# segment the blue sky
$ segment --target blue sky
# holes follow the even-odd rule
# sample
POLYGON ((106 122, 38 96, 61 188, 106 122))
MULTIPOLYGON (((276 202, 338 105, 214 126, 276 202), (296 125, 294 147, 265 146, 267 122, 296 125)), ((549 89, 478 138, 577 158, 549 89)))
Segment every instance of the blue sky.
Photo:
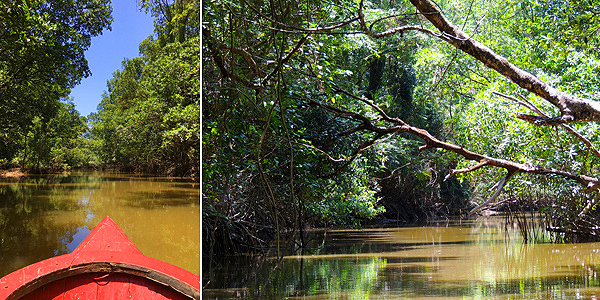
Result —
POLYGON ((84 78, 79 85, 72 89, 70 96, 73 97, 76 108, 82 116, 86 116, 91 112, 96 111, 97 106, 100 102, 102 93, 106 90, 106 83, 108 79, 112 78, 112 73, 121 68, 121 64, 124 58, 133 58, 139 56, 139 43, 152 34, 154 26, 152 15, 142 12, 138 9, 137 0, 112 0, 113 16, 112 31, 106 31, 100 36, 92 38, 91 46, 85 53, 92 74, 89 78, 84 78))

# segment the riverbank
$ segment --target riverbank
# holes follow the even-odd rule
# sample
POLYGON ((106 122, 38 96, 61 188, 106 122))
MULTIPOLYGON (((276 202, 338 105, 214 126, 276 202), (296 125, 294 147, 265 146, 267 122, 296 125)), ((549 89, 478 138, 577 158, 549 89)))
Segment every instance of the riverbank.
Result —
POLYGON ((94 168, 75 168, 71 169, 61 168, 25 168, 13 166, 4 166, 0 168, 0 178, 19 178, 28 176, 33 175, 48 175, 71 171, 75 170, 80 171, 97 170, 94 168))
POLYGON ((18 178, 29 175, 20 168, 12 168, 8 169, 0 170, 0 178, 18 178))
POLYGON ((158 176, 179 177, 188 177, 194 179, 199 178, 199 174, 198 169, 192 168, 187 172, 178 173, 147 169, 138 169, 130 167, 116 166, 104 166, 64 168, 24 168, 13 165, 6 165, 4 166, 0 166, 0 178, 19 178, 31 175, 52 174, 73 171, 98 171, 111 172, 130 173, 134 173, 158 176))

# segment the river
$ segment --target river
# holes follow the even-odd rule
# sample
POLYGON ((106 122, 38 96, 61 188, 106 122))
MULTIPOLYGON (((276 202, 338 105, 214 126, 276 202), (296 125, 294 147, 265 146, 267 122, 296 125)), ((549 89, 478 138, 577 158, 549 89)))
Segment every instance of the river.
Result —
POLYGON ((600 268, 600 243, 572 244, 559 244, 546 242, 543 235, 538 235, 536 243, 524 243, 515 227, 506 225, 502 217, 487 217, 474 220, 437 223, 427 226, 392 228, 368 228, 360 230, 312 230, 306 238, 312 240, 304 251, 288 252, 279 262, 273 253, 266 258, 243 256, 229 259, 211 274, 205 269, 203 276, 203 299, 238 299, 242 298, 281 299, 595 299, 600 298, 599 274, 600 268))
POLYGON ((93 172, 74 172, 63 174, 0 179, 0 277, 29 264, 58 255, 72 252, 75 248, 106 215, 110 216, 128 236, 144 255, 165 261, 200 275, 200 187, 198 182, 183 178, 151 177, 132 174, 93 172))

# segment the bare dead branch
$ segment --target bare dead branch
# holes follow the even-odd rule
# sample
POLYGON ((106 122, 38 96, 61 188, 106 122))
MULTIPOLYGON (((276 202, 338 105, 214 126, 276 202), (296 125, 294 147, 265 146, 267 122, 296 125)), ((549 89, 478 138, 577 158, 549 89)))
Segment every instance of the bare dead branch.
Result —
POLYGON ((332 175, 338 174, 351 164, 358 156, 359 154, 373 146, 381 137, 385 136, 385 133, 378 133, 376 136, 360 145, 341 167, 336 170, 332 175))
POLYGON ((443 35, 438 34, 432 31, 421 26, 405 25, 389 29, 383 32, 377 33, 372 32, 367 26, 364 17, 363 8, 364 4, 364 0, 361 0, 359 8, 359 13, 358 19, 360 22, 361 28, 365 34, 373 38, 381 38, 392 35, 400 33, 401 34, 407 31, 417 31, 421 32, 443 39, 445 39, 443 35))
POLYGON ((325 27, 311 28, 302 28, 279 22, 263 14, 246 0, 243 2, 252 10, 256 13, 262 18, 282 28, 290 29, 296 32, 310 33, 314 34, 315 33, 328 33, 336 29, 341 28, 354 22, 358 20, 358 16, 353 18, 330 26, 325 27))
POLYGON ((520 103, 524 103, 520 105, 524 105, 528 108, 541 116, 545 117, 549 117, 545 114, 538 108, 534 105, 527 99, 522 95, 517 93, 517 94, 522 101, 517 102, 520 103))
MULTIPOLYGON (((382 116, 386 119, 391 119, 383 110, 373 103, 373 101, 363 97, 357 96, 339 87, 334 85, 333 88, 334 91, 339 92, 350 97, 360 101, 368 105, 374 109, 382 116)), ((398 119, 395 121, 403 123, 404 124, 403 120, 398 119)))
POLYGON ((474 208, 470 211, 468 215, 470 216, 474 214, 476 212, 490 204, 492 201, 496 199, 505 185, 510 179, 514 172, 510 172, 501 180, 494 186, 496 186, 496 190, 492 196, 490 198, 480 205, 474 208))
POLYGON ((448 180, 448 179, 457 174, 459 174, 471 172, 480 168, 487 165, 488 163, 488 161, 483 160, 485 161, 480 162, 472 167, 454 170, 450 170, 449 174, 446 175, 444 179, 444 181, 448 180))
POLYGON ((349 117, 356 120, 360 122, 364 125, 364 129, 367 130, 378 132, 377 129, 386 130, 383 128, 368 128, 369 124, 371 127, 375 127, 370 119, 361 115, 357 113, 345 110, 340 109, 326 104, 324 104, 312 99, 308 99, 309 103, 311 104, 325 109, 336 114, 336 115, 349 117))
POLYGON ((297 144, 306 147, 310 148, 323 154, 327 156, 329 160, 333 161, 334 162, 341 162, 347 160, 343 158, 341 159, 337 159, 333 158, 330 154, 314 146, 307 144, 298 142, 294 142, 297 144))

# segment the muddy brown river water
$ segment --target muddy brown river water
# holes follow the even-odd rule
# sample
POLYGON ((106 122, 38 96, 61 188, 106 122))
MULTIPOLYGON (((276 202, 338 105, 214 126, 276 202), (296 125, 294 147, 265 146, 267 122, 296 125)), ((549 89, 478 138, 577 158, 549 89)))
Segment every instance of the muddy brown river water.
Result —
POLYGON ((110 216, 145 255, 165 261, 200 275, 200 187, 198 182, 183 178, 147 177, 131 174, 92 172, 79 172, 52 176, 33 176, 16 179, 0 179, 0 277, 29 264, 58 255, 71 252, 106 215, 110 216))
POLYGON ((308 238, 312 239, 304 253, 291 251, 278 263, 274 257, 263 259, 244 257, 231 258, 212 274, 205 270, 203 278, 206 287, 203 293, 204 299, 281 299, 595 299, 600 298, 600 289, 598 277, 600 269, 600 243, 572 244, 559 244, 545 243, 542 239, 536 243, 524 243, 515 228, 505 226, 503 219, 498 217, 488 217, 475 220, 438 223, 424 227, 376 228, 357 230, 316 230, 311 232, 308 238))

